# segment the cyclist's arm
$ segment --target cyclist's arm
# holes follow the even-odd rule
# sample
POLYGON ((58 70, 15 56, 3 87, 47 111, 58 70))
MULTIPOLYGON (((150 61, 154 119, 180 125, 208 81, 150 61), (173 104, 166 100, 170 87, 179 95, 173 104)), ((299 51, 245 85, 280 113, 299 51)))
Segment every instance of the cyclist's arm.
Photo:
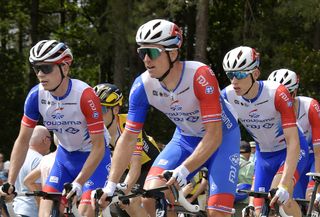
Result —
POLYGON ((192 172, 205 163, 208 158, 215 152, 220 145, 222 140, 222 129, 221 122, 209 122, 211 123, 204 124, 205 128, 205 134, 204 136, 197 146, 193 153, 186 159, 184 163, 183 163, 190 172, 192 172))
MULTIPOLYGON (((124 182, 128 185, 128 187, 125 193, 129 193, 134 185, 137 181, 140 176, 141 172, 141 155, 133 155, 131 158, 130 164, 130 168, 128 173, 126 177, 124 182)), ((142 185, 141 187, 143 187, 142 185)))
POLYGON ((132 133, 125 129, 123 133, 121 135, 118 141, 114 152, 113 155, 110 173, 108 181, 115 182, 113 183, 118 183, 122 175, 130 162, 131 157, 133 152, 135 148, 136 143, 138 134, 136 134, 132 133))
POLYGON ((91 151, 82 168, 80 172, 74 181, 82 185, 88 180, 95 170, 104 156, 105 154, 105 148, 104 127, 102 115, 102 111, 99 98, 96 95, 92 88, 88 88, 84 90, 80 100, 80 104, 81 110, 86 119, 88 131, 89 133, 92 145, 91 151))
POLYGON ((286 159, 285 161, 283 174, 281 180, 279 184, 281 185, 288 186, 292 186, 292 181, 297 165, 299 157, 300 150, 300 146, 298 132, 296 127, 289 127, 291 128, 287 128, 283 129, 286 140, 287 146, 287 152, 286 159))
POLYGON ((92 142, 92 147, 91 151, 80 172, 74 181, 82 185, 88 180, 97 167, 104 156, 105 151, 105 147, 104 134, 100 133, 101 134, 90 134, 90 135, 92 142))
POLYGON ((318 102, 317 101, 313 99, 311 102, 309 109, 309 116, 308 118, 311 126, 312 136, 312 142, 314 151, 315 163, 315 172, 319 173, 320 171, 320 106, 318 102))
POLYGON ((32 135, 33 131, 34 128, 30 128, 22 124, 21 123, 19 134, 14 144, 11 155, 10 160, 10 166, 8 179, 8 183, 14 185, 18 174, 25 160, 29 146, 29 142, 32 135))
POLYGON ((285 161, 283 174, 280 181, 279 185, 282 185, 287 188, 292 185, 292 182, 297 165, 299 157, 300 149, 300 143, 298 134, 298 130, 296 126, 296 119, 293 106, 293 100, 290 94, 286 88, 282 85, 280 85, 277 90, 275 96, 275 106, 277 110, 281 115, 281 119, 282 125, 287 147, 287 152, 285 161))
POLYGON ((220 100, 220 92, 218 82, 214 74, 210 68, 206 66, 203 66, 198 69, 194 76, 193 84, 194 88, 194 92, 199 102, 200 109, 201 113, 202 122, 205 130, 205 133, 202 139, 192 154, 187 158, 183 164, 190 172, 192 172, 203 164, 217 149, 220 145, 222 141, 222 127, 221 116, 222 110, 220 100), (201 82, 204 80, 205 81, 205 85, 201 82))

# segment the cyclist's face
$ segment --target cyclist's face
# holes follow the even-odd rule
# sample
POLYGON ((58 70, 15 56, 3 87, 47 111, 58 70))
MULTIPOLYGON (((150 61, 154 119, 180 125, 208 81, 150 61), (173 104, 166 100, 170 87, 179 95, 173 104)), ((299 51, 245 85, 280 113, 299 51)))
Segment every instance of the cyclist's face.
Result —
POLYGON ((241 79, 236 79, 238 78, 234 77, 231 79, 230 80, 231 84, 235 91, 238 96, 243 96, 245 94, 252 84, 252 76, 254 80, 254 82, 257 78, 257 70, 256 68, 253 72, 246 77, 241 79))
MULTIPOLYGON (((56 64, 40 63, 34 66, 34 70, 39 81, 41 83, 45 90, 50 90, 54 88, 59 84, 61 80, 61 76, 60 72, 59 65, 56 64)), ((61 69, 64 70, 65 70, 65 65, 60 65, 61 69)))
POLYGON ((165 71, 169 68, 169 63, 168 56, 163 46, 159 45, 143 45, 139 48, 144 52, 145 55, 140 55, 140 58, 142 58, 143 62, 151 77, 156 78, 158 78, 162 76, 165 71), (145 48, 147 50, 142 50, 145 48))
POLYGON ((111 123, 112 119, 112 112, 113 112, 111 108, 112 107, 102 106, 103 119, 104 121, 105 126, 107 126, 111 123))

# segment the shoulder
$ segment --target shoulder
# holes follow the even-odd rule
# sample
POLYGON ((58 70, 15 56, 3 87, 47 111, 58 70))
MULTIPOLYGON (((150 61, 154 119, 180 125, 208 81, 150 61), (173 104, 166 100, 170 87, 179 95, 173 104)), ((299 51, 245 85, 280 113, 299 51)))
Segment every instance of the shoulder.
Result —
POLYGON ((31 96, 38 95, 38 93, 42 86, 39 84, 36 85, 32 88, 30 90, 27 96, 27 98, 31 96))
POLYGON ((91 88, 88 84, 83 81, 76 79, 71 79, 72 84, 72 88, 73 90, 77 90, 82 91, 88 88, 90 88, 91 90, 91 88))

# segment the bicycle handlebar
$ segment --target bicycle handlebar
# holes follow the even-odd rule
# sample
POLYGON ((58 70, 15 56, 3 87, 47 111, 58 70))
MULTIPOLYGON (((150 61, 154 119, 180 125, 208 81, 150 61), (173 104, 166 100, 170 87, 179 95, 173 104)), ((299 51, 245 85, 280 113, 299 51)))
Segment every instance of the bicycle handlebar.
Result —
POLYGON ((42 198, 52 200, 59 199, 62 197, 62 193, 60 192, 51 192, 37 191, 34 191, 30 192, 16 192, 17 196, 31 196, 44 197, 42 198))
MULTIPOLYGON (((195 213, 200 211, 200 207, 201 206, 192 204, 187 200, 183 194, 182 188, 178 190, 177 187, 164 185, 159 187, 147 190, 143 189, 136 189, 132 191, 132 194, 126 195, 120 194, 122 195, 116 195, 107 197, 106 200, 110 202, 109 203, 108 208, 111 204, 115 203, 120 202, 127 204, 129 203, 129 199, 132 198, 140 196, 147 198, 154 198, 156 199, 162 197, 163 192, 162 191, 170 189, 172 192, 174 196, 175 200, 175 202, 177 202, 188 211, 191 212, 195 212, 195 213)), ((94 197, 97 199, 101 198, 102 192, 103 194, 102 189, 97 189, 94 197)), ((172 177, 172 172, 168 171, 164 173, 164 177, 168 180, 172 177)))
MULTIPOLYGON (((257 192, 249 190, 236 190, 240 193, 245 193, 249 195, 250 196, 257 198, 263 198, 269 200, 270 200, 269 197, 269 193, 267 192, 257 192)), ((292 217, 294 216, 290 216, 286 214, 283 208, 283 205, 279 205, 279 214, 283 217, 292 217)))

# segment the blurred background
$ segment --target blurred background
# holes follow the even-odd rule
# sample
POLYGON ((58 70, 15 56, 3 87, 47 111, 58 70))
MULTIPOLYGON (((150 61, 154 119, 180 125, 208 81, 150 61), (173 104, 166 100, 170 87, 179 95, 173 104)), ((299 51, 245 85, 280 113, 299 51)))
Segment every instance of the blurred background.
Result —
MULTIPOLYGON (((222 69, 222 60, 227 51, 237 46, 244 45, 256 48, 261 57, 261 79, 266 79, 273 70, 281 68, 288 68, 298 73, 301 79, 299 93, 320 100, 319 91, 320 72, 319 68, 320 52, 320 4, 318 0, 135 0, 1 0, 0 9, 0 81, 1 85, 0 98, 0 139, 0 151, 8 158, 18 133, 23 112, 23 104, 26 96, 31 87, 37 83, 36 77, 28 62, 29 50, 37 41, 45 39, 54 39, 66 42, 73 52, 74 56, 74 62, 72 67, 71 76, 83 80, 93 86, 100 82, 108 82, 115 83, 123 90, 125 98, 125 104, 123 112, 126 112, 128 92, 135 77, 144 71, 144 67, 136 52, 135 34, 139 26, 152 19, 159 18, 167 19, 177 24, 182 28, 184 35, 184 42, 181 55, 181 60, 198 60, 210 65, 216 74, 222 90, 229 83, 222 69)), ((146 131, 161 143, 167 143, 174 129, 173 124, 163 115, 152 108, 145 126, 146 131)), ((250 141, 246 134, 243 134, 244 139, 250 141)))

